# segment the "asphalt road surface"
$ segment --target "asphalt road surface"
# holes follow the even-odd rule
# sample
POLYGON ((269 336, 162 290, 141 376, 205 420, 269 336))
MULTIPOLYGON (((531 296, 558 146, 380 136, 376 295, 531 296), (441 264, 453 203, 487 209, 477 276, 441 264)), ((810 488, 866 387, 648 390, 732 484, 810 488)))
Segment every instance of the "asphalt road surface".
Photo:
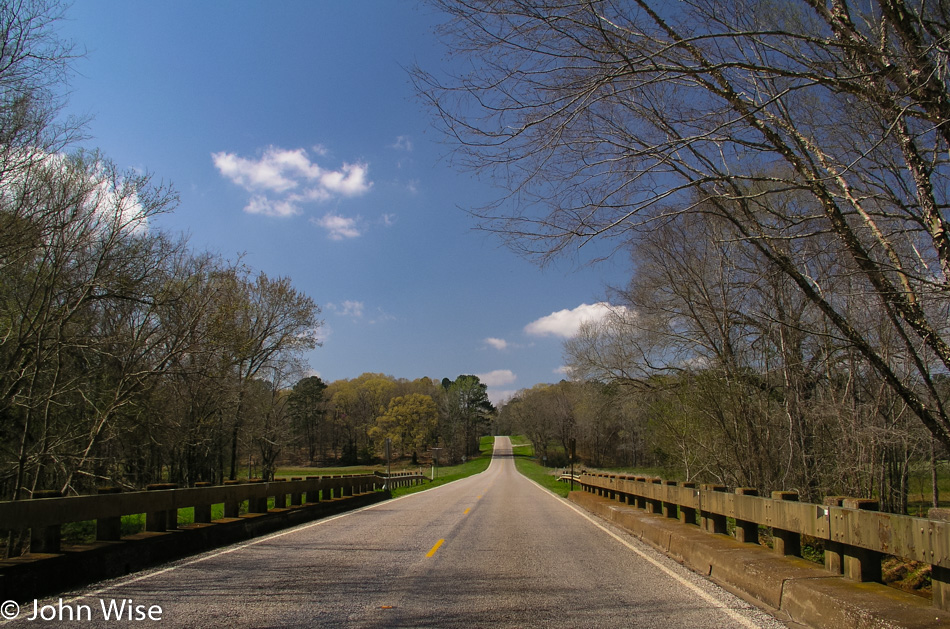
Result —
POLYGON ((493 461, 486 472, 447 485, 308 524, 54 598, 22 605, 19 618, 6 627, 67 626, 97 627, 157 625, 168 627, 568 627, 572 628, 617 627, 783 627, 780 623, 523 477, 516 471, 508 437, 497 437, 493 461))

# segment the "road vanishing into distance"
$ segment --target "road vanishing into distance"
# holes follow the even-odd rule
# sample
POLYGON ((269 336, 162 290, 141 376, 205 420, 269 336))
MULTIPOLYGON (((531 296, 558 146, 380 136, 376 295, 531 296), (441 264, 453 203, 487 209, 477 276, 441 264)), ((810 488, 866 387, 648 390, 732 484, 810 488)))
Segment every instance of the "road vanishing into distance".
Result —
POLYGON ((98 627, 157 625, 165 627, 474 627, 665 628, 780 627, 784 625, 517 473, 508 437, 497 437, 491 466, 484 473, 432 489, 314 522, 57 597, 23 605, 19 618, 5 627, 67 626, 98 627))

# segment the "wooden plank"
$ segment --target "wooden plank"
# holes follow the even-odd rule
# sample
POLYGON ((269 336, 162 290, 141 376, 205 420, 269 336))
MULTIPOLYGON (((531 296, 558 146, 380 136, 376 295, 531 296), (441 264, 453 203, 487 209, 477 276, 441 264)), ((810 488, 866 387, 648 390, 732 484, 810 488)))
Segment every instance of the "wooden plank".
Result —
POLYGON ((253 498, 265 498, 281 493, 293 493, 328 488, 340 488, 354 485, 358 480, 353 475, 331 479, 327 478, 269 483, 254 483, 208 487, 135 492, 0 502, 0 529, 20 529, 134 514, 185 508, 233 501, 240 502, 253 498))

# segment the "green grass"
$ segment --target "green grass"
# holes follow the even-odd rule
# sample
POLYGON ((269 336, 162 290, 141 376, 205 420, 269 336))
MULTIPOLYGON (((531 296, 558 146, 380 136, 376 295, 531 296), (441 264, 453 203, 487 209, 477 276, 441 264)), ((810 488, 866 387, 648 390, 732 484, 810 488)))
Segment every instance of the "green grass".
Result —
MULTIPOLYGON (((377 471, 385 471, 385 464, 372 466, 367 465, 316 468, 314 467, 279 467, 276 471, 275 476, 281 478, 317 476, 362 475, 371 474, 377 471)), ((418 466, 411 466, 406 463, 401 462, 397 463, 394 462, 391 467, 393 471, 414 471, 418 469, 418 466)))
MULTIPOLYGON (((429 489, 485 471, 490 463, 494 444, 494 437, 486 436, 480 439, 480 456, 455 466, 440 466, 436 468, 436 480, 426 480, 423 484, 394 489, 391 496, 397 497, 429 489)), ((431 479, 432 467, 424 471, 427 479, 431 479)))
POLYGON ((558 481, 558 469, 546 467, 535 460, 533 447, 525 437, 512 437, 514 459, 517 470, 524 476, 557 494, 563 497, 567 496, 570 490, 570 483, 558 481))
MULTIPOLYGON (((80 522, 73 522, 62 525, 61 532, 63 542, 67 544, 86 544, 94 542, 96 537, 96 520, 80 522)), ((145 530, 146 515, 144 513, 121 516, 121 536, 127 536, 136 534, 145 530)), ((178 527, 194 524, 194 508, 183 508, 178 510, 178 527)), ((224 503, 212 504, 211 511, 211 520, 224 518, 224 503)), ((246 500, 240 504, 240 513, 247 513, 248 505, 246 500)), ((269 507, 273 508, 275 499, 269 498, 269 507)))

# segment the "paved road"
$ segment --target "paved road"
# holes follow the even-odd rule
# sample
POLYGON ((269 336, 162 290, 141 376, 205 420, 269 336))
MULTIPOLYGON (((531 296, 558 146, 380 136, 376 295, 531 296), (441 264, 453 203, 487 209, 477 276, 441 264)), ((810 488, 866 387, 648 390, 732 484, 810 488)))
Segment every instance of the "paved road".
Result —
POLYGON ((508 437, 496 438, 495 457, 485 473, 431 490, 397 499, 106 583, 63 597, 62 608, 57 599, 38 602, 41 610, 55 622, 24 621, 35 612, 32 604, 23 607, 19 620, 6 627, 60 624, 59 617, 82 615, 81 627, 153 624, 126 619, 131 606, 133 619, 161 609, 159 625, 167 627, 572 627, 782 627, 777 621, 726 593, 521 476, 515 469, 508 437), (104 610, 126 603, 124 623, 104 620, 104 610))

